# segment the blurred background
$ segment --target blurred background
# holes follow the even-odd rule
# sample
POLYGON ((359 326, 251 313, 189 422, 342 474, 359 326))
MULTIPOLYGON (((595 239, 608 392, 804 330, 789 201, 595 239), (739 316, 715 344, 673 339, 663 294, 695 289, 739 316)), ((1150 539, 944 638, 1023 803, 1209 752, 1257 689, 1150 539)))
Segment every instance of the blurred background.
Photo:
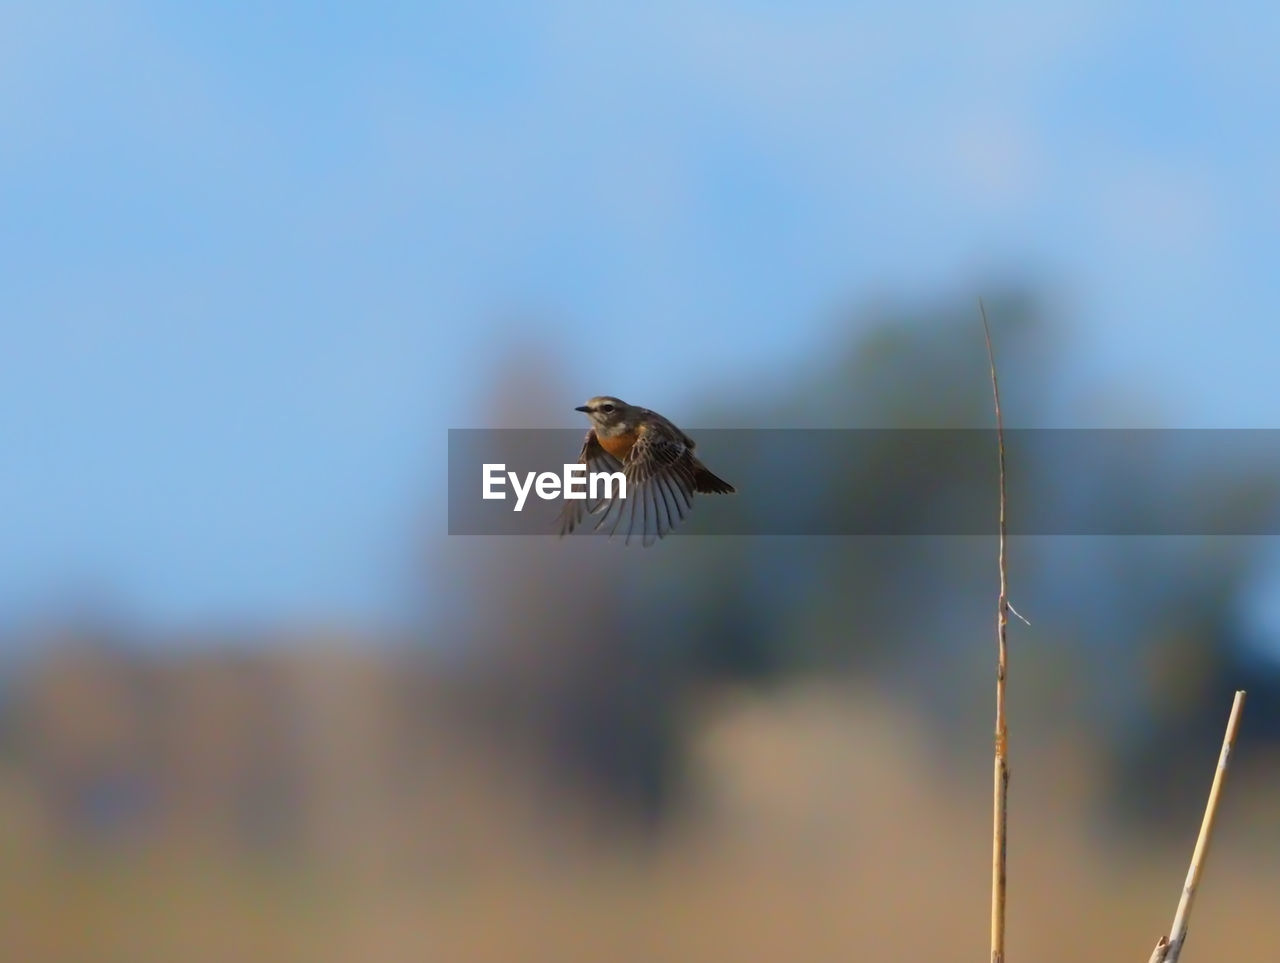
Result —
MULTIPOLYGON (((572 406, 603 392, 655 408, 687 427, 988 427, 992 415, 976 297, 987 299, 1010 427, 1274 427, 1280 142, 1275 7, 1096 3, 899 7, 817 4, 96 4, 58 1, 0 5, 0 440, 0 958, 5 960, 616 961, 975 959, 987 953, 995 539, 675 537, 646 552, 599 540, 446 536, 446 429, 581 426, 572 406)), ((1033 624, 1011 626, 1010 957, 1143 959, 1172 916, 1234 688, 1251 692, 1188 950, 1202 958, 1272 958, 1280 945, 1280 553, 1271 538, 1022 537, 1009 545, 1012 600, 1033 624)), ((1223 530, 1275 530, 1273 472, 1228 477, 1188 456, 1151 480, 1153 500, 1239 492, 1223 530)), ((902 483, 901 466, 835 464, 825 498, 834 518, 862 494, 910 509, 978 482, 940 464, 932 492, 902 483)), ((1101 514, 1132 505, 1076 464, 1079 500, 1101 514)), ((768 487, 785 519, 788 466, 760 465, 738 487, 768 487)), ((1050 460, 1009 470, 1051 480, 1063 467, 1050 460)))

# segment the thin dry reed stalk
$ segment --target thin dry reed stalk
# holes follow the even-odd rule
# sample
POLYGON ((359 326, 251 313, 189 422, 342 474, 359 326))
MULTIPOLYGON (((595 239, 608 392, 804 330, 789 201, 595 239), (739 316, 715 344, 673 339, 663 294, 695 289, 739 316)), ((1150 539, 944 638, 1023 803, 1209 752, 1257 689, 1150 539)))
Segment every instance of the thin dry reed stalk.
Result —
POLYGON ((1169 936, 1160 938, 1149 959, 1149 963, 1177 963, 1186 939, 1189 918, 1212 834, 1219 799, 1238 729, 1245 696, 1244 690, 1238 690, 1235 694, 1202 822, 1169 936))
POLYGON ((1005 926, 1007 843, 1007 813, 1009 770, 1007 759, 1007 742, 1008 734, 1005 711, 1005 693, 1007 673, 1007 628, 1009 607, 1006 572, 1006 471, 1004 438, 998 381, 988 320, 983 302, 979 302, 989 363, 994 402, 999 466, 999 534, 998 547, 999 593, 997 611, 996 715, 994 737, 994 778, 991 921, 991 963, 1003 963, 1005 954, 1005 926))
MULTIPOLYGON (((999 590, 996 625, 997 644, 996 711, 994 738, 991 933, 991 963, 1004 963, 1007 880, 1008 734, 1005 706, 1008 659, 1007 635, 1008 615, 1013 610, 1008 599, 1006 563, 1007 524, 1006 519, 1006 456, 998 379, 988 319, 983 301, 978 299, 989 364, 997 434, 999 510, 998 541, 999 590)), ((1246 692, 1239 690, 1235 695, 1204 815, 1169 936, 1160 937, 1147 963, 1177 963, 1186 939, 1189 918, 1210 842, 1221 790, 1238 729, 1246 692)))

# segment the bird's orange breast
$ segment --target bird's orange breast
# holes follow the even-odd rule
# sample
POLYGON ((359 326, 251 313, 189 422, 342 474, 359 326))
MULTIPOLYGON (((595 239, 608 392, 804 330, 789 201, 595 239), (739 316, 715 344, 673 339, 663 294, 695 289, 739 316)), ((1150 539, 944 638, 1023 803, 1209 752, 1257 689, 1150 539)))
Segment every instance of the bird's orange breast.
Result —
POLYGON ((628 456, 637 439, 637 432, 633 431, 621 433, 608 438, 597 430, 596 437, 601 447, 611 455, 620 460, 625 460, 628 456))

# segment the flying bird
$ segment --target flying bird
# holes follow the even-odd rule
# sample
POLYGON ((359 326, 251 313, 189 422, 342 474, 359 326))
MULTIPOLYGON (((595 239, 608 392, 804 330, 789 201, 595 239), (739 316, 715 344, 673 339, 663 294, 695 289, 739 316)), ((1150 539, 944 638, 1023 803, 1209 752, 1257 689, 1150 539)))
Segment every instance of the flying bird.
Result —
POLYGON ((669 533, 690 513, 694 493, 735 493, 734 487, 708 470, 694 454, 695 443, 668 419, 648 409, 627 404, 614 396, 599 396, 574 409, 586 414, 591 424, 577 461, 585 465, 588 475, 599 472, 622 472, 626 479, 626 497, 566 500, 560 518, 560 535, 571 534, 582 522, 586 514, 599 515, 593 530, 608 528, 609 535, 624 534, 626 544, 636 535, 646 547, 669 533))

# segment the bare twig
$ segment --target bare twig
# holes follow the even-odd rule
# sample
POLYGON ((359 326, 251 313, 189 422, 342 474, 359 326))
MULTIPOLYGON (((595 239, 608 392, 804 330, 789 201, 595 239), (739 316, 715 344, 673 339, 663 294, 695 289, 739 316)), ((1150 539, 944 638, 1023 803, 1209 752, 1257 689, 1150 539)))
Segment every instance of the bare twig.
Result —
POLYGON ((1148 963, 1165 963, 1166 957, 1169 947, 1169 943, 1167 937, 1161 936, 1153 950, 1148 963))
POLYGON ((1244 690, 1238 690, 1235 694, 1201 826, 1169 936, 1161 938, 1152 953, 1149 963, 1176 963, 1186 940, 1189 918, 1212 833, 1220 794, 1238 729, 1245 696, 1244 690))
POLYGON ((996 717, 994 739, 994 779, 991 926, 991 962, 998 963, 1004 962, 1007 846, 1007 810, 1009 771, 1007 760, 1007 727, 1005 713, 1005 688, 1007 672, 1007 628, 1009 608, 1006 573, 1006 472, 1003 427, 997 374, 988 320, 983 302, 979 298, 979 305, 988 355, 996 421, 999 471, 999 541, 998 546, 999 592, 997 611, 996 717))

